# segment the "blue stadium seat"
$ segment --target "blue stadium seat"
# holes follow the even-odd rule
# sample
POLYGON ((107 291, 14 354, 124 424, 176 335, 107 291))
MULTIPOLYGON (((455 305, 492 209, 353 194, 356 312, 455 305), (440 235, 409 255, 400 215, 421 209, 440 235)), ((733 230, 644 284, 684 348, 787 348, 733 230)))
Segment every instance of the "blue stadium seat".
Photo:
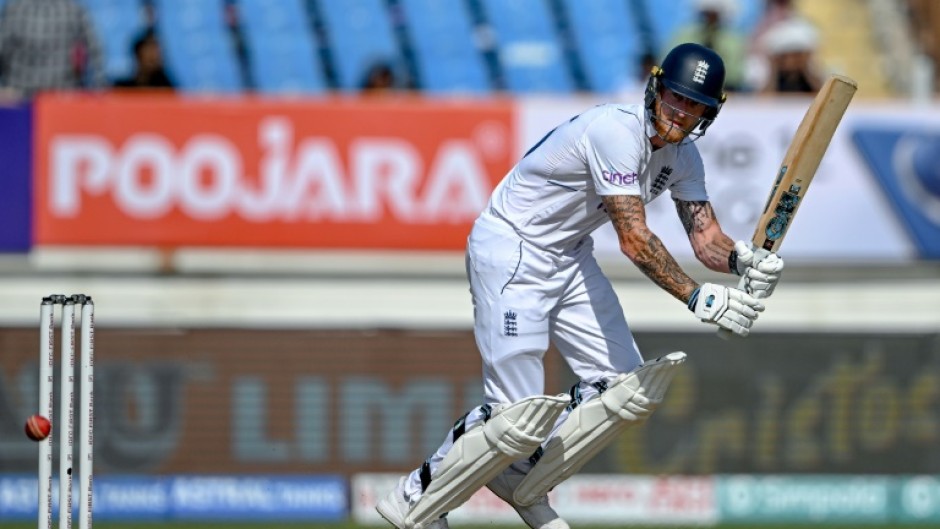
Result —
POLYGON ((323 92, 326 87, 321 63, 315 48, 307 14, 301 0, 238 0, 240 22, 246 42, 249 67, 257 90, 266 93, 300 93, 323 92))
POLYGON ((154 0, 157 11, 157 28, 169 73, 182 90, 208 92, 237 92, 243 89, 241 72, 234 46, 225 22, 223 0, 154 0))
POLYGON ((400 59, 400 51, 394 35, 386 0, 318 0, 319 10, 322 15, 329 43, 331 57, 336 67, 339 87, 346 90, 358 90, 368 69, 376 62, 398 63, 400 59))
POLYGON ((97 37, 101 44, 104 57, 106 76, 113 81, 133 74, 135 60, 132 48, 133 42, 137 36, 141 34, 145 28, 145 21, 143 13, 143 6, 140 0, 81 0, 80 4, 85 7, 95 27, 97 37))
POLYGON ((674 35, 679 28, 692 22, 696 14, 694 0, 674 0, 666 3, 661 0, 644 0, 655 46, 658 51, 658 61, 663 56, 674 35))
POLYGON ((325 91, 326 84, 319 65, 319 59, 310 41, 296 39, 289 36, 268 35, 263 38, 253 40, 248 47, 248 58, 256 90, 263 93, 282 94, 317 93, 325 91))
POLYGON ((559 93, 570 92, 573 88, 573 82, 566 67, 562 47, 547 4, 544 0, 483 0, 482 4, 486 17, 494 31, 501 64, 507 87, 511 92, 522 93, 553 92, 559 93))
POLYGON ((428 92, 487 93, 491 88, 483 57, 473 41, 473 30, 469 14, 464 3, 442 2, 438 0, 400 0, 407 24, 408 35, 414 49, 421 89, 428 92))
POLYGON ((738 30, 748 34, 753 32, 763 15, 765 6, 765 0, 738 0, 739 4, 739 12, 734 23, 734 27, 738 30))
POLYGON ((618 91, 628 79, 637 79, 641 44, 639 38, 637 21, 624 0, 564 0, 564 2, 575 44, 582 63, 590 90, 602 93, 612 93, 618 91))

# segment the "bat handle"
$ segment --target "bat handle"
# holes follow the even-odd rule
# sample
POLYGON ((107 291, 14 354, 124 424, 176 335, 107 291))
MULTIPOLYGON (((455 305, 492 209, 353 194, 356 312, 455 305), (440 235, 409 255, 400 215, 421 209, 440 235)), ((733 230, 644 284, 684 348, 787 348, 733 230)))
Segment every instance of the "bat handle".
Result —
MULTIPOLYGON (((755 248, 754 253, 751 266, 757 266, 757 264, 767 257, 771 252, 763 248, 755 248)), ((724 328, 718 328, 718 336, 723 339, 729 339, 733 337, 733 333, 729 330, 724 328)), ((739 280, 737 288, 750 294, 752 293, 746 288, 746 278, 742 275, 739 280)))

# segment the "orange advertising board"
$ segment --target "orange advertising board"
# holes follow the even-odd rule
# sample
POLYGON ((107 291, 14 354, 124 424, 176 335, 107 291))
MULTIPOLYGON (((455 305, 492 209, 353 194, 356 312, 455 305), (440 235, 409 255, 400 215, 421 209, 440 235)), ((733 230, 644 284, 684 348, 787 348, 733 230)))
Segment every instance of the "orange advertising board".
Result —
POLYGON ((493 188, 511 166, 516 135, 512 103, 496 101, 439 101, 403 98, 373 100, 350 98, 287 101, 246 98, 211 100, 152 95, 42 96, 36 104, 34 198, 36 244, 285 247, 363 249, 462 249, 472 221, 483 208, 493 188))

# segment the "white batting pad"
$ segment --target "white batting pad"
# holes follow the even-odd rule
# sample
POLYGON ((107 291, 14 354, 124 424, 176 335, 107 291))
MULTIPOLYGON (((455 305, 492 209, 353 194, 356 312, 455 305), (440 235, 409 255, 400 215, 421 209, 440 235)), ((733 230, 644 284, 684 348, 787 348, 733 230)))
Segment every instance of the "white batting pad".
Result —
POLYGON ((620 375, 610 387, 598 397, 580 405, 572 411, 559 430, 556 436, 549 440, 540 459, 517 487, 513 495, 515 502, 523 506, 531 505, 554 487, 578 471, 621 432, 631 426, 643 423, 661 402, 678 366, 686 360, 686 353, 674 352, 642 365, 630 373, 620 375))
POLYGON ((514 461, 532 455, 551 431, 559 416, 570 403, 570 398, 566 393, 556 396, 537 396, 524 399, 500 409, 485 423, 468 431, 456 441, 433 476, 430 484, 409 512, 405 520, 406 528, 420 529, 444 513, 456 508, 467 500, 480 488, 499 474, 514 461))

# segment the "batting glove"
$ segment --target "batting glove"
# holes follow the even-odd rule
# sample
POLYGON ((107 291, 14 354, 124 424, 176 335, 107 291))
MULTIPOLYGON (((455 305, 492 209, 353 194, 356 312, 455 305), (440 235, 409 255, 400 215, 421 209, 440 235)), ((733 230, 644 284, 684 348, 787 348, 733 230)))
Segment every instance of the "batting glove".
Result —
POLYGON ((758 318, 758 313, 764 311, 764 306, 759 300, 743 291, 710 283, 704 283, 694 291, 689 300, 688 307, 703 322, 715 324, 739 336, 747 336, 753 323, 758 318))
POLYGON ((776 254, 762 249, 754 250, 749 242, 737 241, 732 255, 736 256, 729 261, 735 263, 731 271, 742 277, 739 287, 758 299, 768 298, 773 292, 780 278, 784 265, 783 259, 776 254))

